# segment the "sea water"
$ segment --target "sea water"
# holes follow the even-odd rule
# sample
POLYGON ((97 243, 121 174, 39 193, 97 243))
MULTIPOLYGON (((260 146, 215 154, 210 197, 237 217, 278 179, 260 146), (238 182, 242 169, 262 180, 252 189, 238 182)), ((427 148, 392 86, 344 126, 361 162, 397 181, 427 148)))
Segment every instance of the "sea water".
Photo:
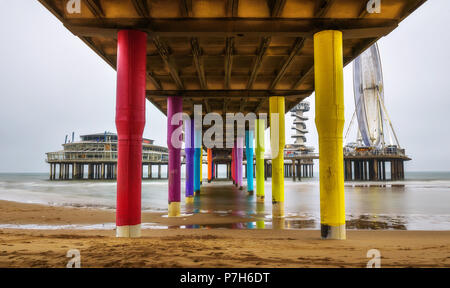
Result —
MULTIPOLYGON (((419 230, 450 230, 450 172, 408 172, 404 181, 386 182, 345 182, 345 200, 347 225, 348 229, 396 229, 419 230)), ((90 207, 104 209, 114 209, 116 200, 116 181, 90 181, 86 180, 50 181, 47 174, 37 174, 0 174, 0 200, 60 206, 81 207, 90 207)), ((271 227, 271 183, 269 178, 265 183, 266 200, 264 205, 256 205, 255 195, 247 195, 246 190, 230 189, 232 182, 218 181, 204 185, 201 196, 195 199, 193 213, 213 213, 218 215, 255 216, 263 217, 267 227, 271 227)), ((317 229, 320 225, 320 190, 318 178, 306 179, 296 183, 286 177, 285 185, 286 228, 303 229, 317 229)), ((167 212, 167 180, 142 180, 142 207, 144 211, 167 212)), ((244 224, 243 228, 253 228, 251 224, 244 224)), ((182 195, 184 195, 184 181, 182 181, 182 195)))

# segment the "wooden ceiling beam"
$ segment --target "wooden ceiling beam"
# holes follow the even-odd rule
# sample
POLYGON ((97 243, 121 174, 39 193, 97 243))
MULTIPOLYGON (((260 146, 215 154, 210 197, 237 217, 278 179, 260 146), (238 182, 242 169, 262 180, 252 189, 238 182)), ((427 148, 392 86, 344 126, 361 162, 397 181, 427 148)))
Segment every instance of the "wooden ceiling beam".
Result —
MULTIPOLYGON (((399 25, 397 20, 370 18, 338 19, 316 18, 288 19, 271 18, 267 19, 257 19, 239 18, 232 21, 226 18, 222 19, 206 19, 186 18, 173 20, 163 19, 152 19, 149 23, 148 19, 137 19, 133 19, 135 29, 146 31, 152 36, 171 37, 260 37, 274 36, 311 38, 317 30, 319 26, 321 30, 334 29, 342 31, 344 39, 351 39, 355 37, 367 38, 372 37, 381 37, 393 30, 399 25)), ((78 20, 74 19, 66 19, 65 24, 68 29, 78 36, 113 38, 117 37, 117 32, 121 29, 126 29, 129 27, 126 21, 121 24, 117 19, 111 19, 105 18, 99 26, 98 20, 82 19, 78 20)))
POLYGON ((155 37, 154 39, 153 37, 153 42, 160 56, 169 72, 172 79, 175 83, 178 89, 184 89, 184 86, 182 82, 175 64, 173 60, 170 56, 170 53, 168 48, 164 43, 159 40, 159 37, 155 37))
POLYGON ((265 54, 267 50, 270 45, 271 39, 270 37, 264 37, 261 41, 258 51, 258 52, 255 58, 251 72, 247 85, 247 89, 252 89, 254 82, 256 79, 265 54))
POLYGON ((227 16, 230 17, 238 17, 238 10, 239 0, 227 0, 226 5, 227 16))
POLYGON ((225 74, 224 85, 225 89, 230 89, 231 74, 233 61, 234 38, 235 37, 228 37, 226 38, 225 51, 225 64, 224 62, 225 68, 225 74))
POLYGON ((162 86, 160 82, 155 76, 152 71, 148 72, 147 75, 148 78, 153 84, 157 90, 162 90, 162 86))
POLYGON ((196 37, 192 37, 194 38, 191 38, 191 47, 193 58, 194 64, 196 68, 197 73, 201 89, 207 89, 207 83, 205 74, 204 69, 204 65, 202 55, 202 51, 199 45, 198 40, 196 37))
POLYGON ((150 18, 149 8, 146 0, 132 0, 132 3, 135 9, 139 16, 146 18, 150 18))
POLYGON ((96 18, 100 19, 105 17, 105 15, 100 3, 99 0, 84 0, 85 5, 86 5, 91 12, 96 18))
POLYGON ((283 11, 286 1, 284 0, 268 0, 268 5, 270 9, 271 13, 271 17, 280 17, 283 11))
POLYGON ((320 18, 325 17, 328 12, 335 1, 336 0, 318 0, 320 1, 316 1, 315 17, 318 18, 320 18))
POLYGON ((275 88, 279 82, 283 77, 290 65, 291 65, 294 58, 301 50, 303 48, 305 40, 304 38, 297 38, 293 46, 289 55, 284 62, 282 66, 278 72, 276 76, 272 82, 269 88, 269 90, 271 90, 275 89, 275 88))
POLYGON ((229 98, 267 98, 275 95, 279 96, 292 97, 303 97, 311 94, 314 90, 271 90, 273 91, 265 90, 229 90, 223 89, 225 90, 147 90, 146 93, 149 96, 167 97, 172 96, 179 96, 191 98, 214 98, 218 99, 229 98))
POLYGON ((181 0, 180 3, 180 11, 182 16, 185 17, 191 17, 193 16, 192 9, 192 0, 181 0))
POLYGON ((312 73, 314 72, 314 65, 312 65, 312 66, 303 73, 302 73, 297 81, 293 84, 291 88, 294 89, 295 89, 302 84, 302 83, 306 78, 308 76, 312 73))

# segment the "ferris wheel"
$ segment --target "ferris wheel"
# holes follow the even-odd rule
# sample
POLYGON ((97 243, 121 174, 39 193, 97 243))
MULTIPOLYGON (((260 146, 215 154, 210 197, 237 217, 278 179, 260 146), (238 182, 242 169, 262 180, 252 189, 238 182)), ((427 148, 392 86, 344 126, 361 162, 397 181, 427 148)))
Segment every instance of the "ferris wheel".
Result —
POLYGON ((381 61, 377 44, 376 43, 355 59, 353 66, 354 100, 355 98, 355 111, 345 136, 346 140, 356 117, 357 121, 358 129, 357 143, 361 146, 380 148, 386 146, 385 136, 388 136, 389 145, 396 145, 400 147, 399 143, 388 114, 384 102, 384 91, 381 61), (395 144, 392 140, 393 135, 395 139, 395 144), (387 126, 385 122, 390 123, 387 126))

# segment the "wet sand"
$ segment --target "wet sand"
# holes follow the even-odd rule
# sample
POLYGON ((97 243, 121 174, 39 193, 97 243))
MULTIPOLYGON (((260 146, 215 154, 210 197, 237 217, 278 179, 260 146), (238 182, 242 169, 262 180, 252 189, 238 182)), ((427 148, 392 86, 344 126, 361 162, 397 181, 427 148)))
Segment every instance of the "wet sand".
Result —
MULTIPOLYGON (((368 260, 366 254, 369 249, 379 249, 382 257, 381 267, 450 267, 450 231, 348 231, 348 240, 344 241, 319 240, 320 231, 314 230, 271 230, 193 229, 145 229, 141 239, 115 239, 115 230, 36 230, 0 229, 0 267, 65 267, 69 259, 65 256, 69 249, 78 249, 81 254, 81 267, 88 267, 327 267, 365 267, 368 260)), ((115 221, 113 211, 78 208, 56 207, 0 201, 0 224, 42 224, 51 225, 107 223, 115 221)), ((162 213, 143 213, 143 222, 150 222, 170 226, 197 224, 219 224, 245 221, 245 218, 230 216, 225 217, 208 214, 201 214, 173 219, 161 217, 162 213)))

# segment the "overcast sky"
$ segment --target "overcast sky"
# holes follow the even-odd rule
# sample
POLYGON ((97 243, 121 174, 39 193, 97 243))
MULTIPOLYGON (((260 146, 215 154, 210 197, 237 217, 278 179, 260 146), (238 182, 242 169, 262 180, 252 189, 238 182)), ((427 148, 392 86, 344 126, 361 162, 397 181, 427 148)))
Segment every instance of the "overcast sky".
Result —
MULTIPOLYGON (((59 150, 66 134, 71 134, 73 130, 77 136, 84 133, 115 131, 114 117, 115 111, 115 92, 116 82, 115 71, 80 40, 72 34, 36 0, 0 0, 0 172, 48 172, 48 166, 45 162, 45 152, 59 150)), ((450 105, 449 79, 450 59, 448 55, 450 44, 450 0, 430 0, 404 22, 392 33, 379 41, 379 45, 383 68, 385 89, 385 102, 401 144, 413 159, 407 166, 408 171, 450 171, 449 127, 450 105)), ((147 101, 146 126, 143 137, 155 139, 157 144, 166 146, 166 117, 147 101)), ((354 111, 352 68, 349 64, 345 69, 346 128, 354 111)), ((317 135, 314 124, 314 95, 308 98, 312 107, 307 125, 310 132, 307 136, 310 145, 317 147, 317 135)), ((288 115, 286 126, 287 143, 291 143, 291 119, 288 115)))

